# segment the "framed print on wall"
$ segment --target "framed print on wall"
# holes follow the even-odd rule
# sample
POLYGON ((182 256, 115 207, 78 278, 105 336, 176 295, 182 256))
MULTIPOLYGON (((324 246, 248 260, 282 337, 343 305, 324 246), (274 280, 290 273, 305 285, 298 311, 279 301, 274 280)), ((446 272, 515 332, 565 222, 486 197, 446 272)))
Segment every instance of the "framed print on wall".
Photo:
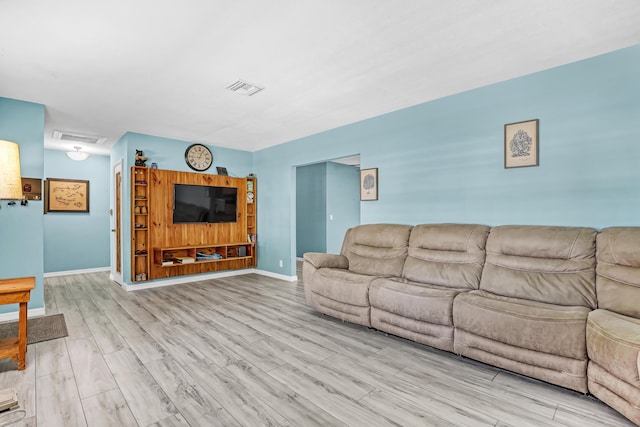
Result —
POLYGON ((364 169, 360 170, 360 200, 363 201, 378 200, 378 168, 371 168, 369 169, 364 169))
POLYGON ((89 180, 83 180, 49 178, 45 182, 45 213, 50 212, 72 212, 89 213, 89 180))
POLYGON ((504 168, 510 168, 527 167, 539 165, 539 120, 535 119, 533 120, 523 121, 504 125, 504 168))

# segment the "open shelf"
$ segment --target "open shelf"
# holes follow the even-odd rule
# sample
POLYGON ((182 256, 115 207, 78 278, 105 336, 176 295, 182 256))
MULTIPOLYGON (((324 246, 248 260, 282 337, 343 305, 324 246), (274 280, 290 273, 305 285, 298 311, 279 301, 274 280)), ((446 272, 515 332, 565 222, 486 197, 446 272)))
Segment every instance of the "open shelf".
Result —
POLYGON ((230 243, 215 245, 187 246, 181 247, 157 248, 153 249, 154 256, 153 261, 156 266, 163 267, 170 267, 183 266, 193 264, 198 264, 211 263, 230 260, 250 260, 254 257, 255 244, 242 242, 243 243, 230 243))
POLYGON ((147 184, 149 177, 148 168, 139 166, 131 166, 131 173, 132 186, 131 191, 131 226, 132 230, 131 237, 132 258, 131 271, 132 281, 137 282, 145 281, 149 280, 149 275, 150 271, 148 250, 149 244, 148 222, 149 220, 149 197, 147 184))

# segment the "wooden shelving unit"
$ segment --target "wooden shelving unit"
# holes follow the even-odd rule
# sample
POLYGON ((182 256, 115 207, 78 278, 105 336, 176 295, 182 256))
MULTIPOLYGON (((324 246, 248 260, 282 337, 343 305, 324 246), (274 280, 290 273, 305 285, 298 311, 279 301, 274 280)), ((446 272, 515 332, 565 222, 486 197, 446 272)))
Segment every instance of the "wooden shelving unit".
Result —
POLYGON ((131 181, 132 185, 131 194, 131 280, 135 282, 148 281, 150 270, 149 265, 150 261, 149 248, 149 199, 148 182, 149 176, 147 167, 133 166, 131 169, 131 181))
POLYGON ((254 177, 247 177, 247 203, 246 207, 247 223, 247 239, 252 245, 252 256, 251 261, 249 264, 250 267, 257 267, 257 190, 257 179, 254 177))
POLYGON ((132 166, 131 171, 131 281, 141 282, 187 275, 204 274, 220 271, 253 268, 257 266, 257 179, 253 176, 244 178, 132 166), (174 199, 174 188, 176 184, 237 188, 237 211, 235 221, 220 223, 174 223, 173 213, 174 199), (170 262, 179 257, 190 257, 195 262, 170 262), (198 252, 204 256, 197 257, 198 252))

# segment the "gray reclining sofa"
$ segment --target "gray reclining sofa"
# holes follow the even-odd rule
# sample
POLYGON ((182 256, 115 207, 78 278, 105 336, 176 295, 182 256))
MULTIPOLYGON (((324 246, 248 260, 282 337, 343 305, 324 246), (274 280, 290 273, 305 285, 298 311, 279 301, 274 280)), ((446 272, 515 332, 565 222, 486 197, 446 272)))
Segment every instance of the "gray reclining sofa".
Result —
POLYGON ((303 267, 303 278, 307 302, 318 311, 337 318, 376 329, 580 392, 590 392, 637 424, 640 418, 640 228, 626 227, 607 228, 599 232, 592 228, 506 225, 494 227, 466 224, 425 224, 413 226, 396 224, 367 224, 347 230, 340 254, 305 253, 303 267))

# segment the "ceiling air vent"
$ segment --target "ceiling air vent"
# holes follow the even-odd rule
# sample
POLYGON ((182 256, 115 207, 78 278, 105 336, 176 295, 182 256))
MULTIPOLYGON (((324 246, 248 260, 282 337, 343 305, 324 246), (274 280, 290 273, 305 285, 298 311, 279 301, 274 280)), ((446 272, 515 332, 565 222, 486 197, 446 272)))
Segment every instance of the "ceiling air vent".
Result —
POLYGON ((242 95, 251 96, 263 90, 264 88, 242 80, 239 80, 226 87, 227 89, 242 95))
POLYGON ((53 138, 57 140, 82 143, 89 144, 103 144, 107 139, 107 137, 103 137, 72 132, 63 131, 57 130, 53 130, 53 138))

